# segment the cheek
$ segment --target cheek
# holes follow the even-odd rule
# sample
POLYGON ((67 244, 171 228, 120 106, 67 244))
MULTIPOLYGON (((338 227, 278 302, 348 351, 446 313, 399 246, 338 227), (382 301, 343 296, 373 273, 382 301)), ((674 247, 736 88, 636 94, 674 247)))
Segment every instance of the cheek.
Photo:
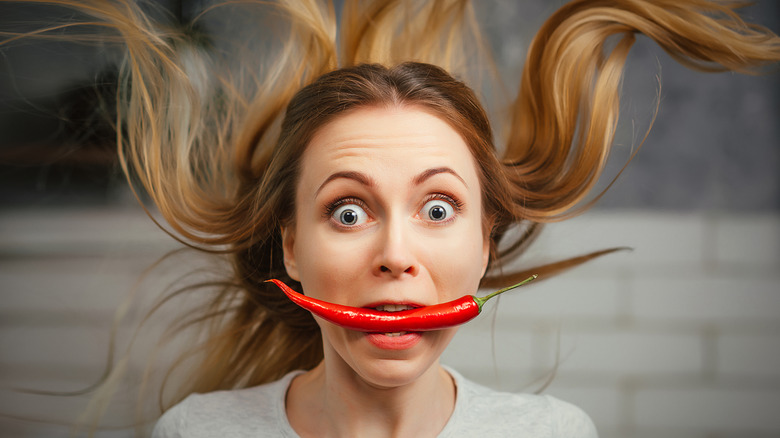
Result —
POLYGON ((320 298, 332 299, 336 296, 347 291, 345 287, 357 281, 361 272, 365 272, 370 267, 366 265, 368 259, 366 242, 355 239, 336 238, 327 231, 313 227, 308 233, 304 232, 303 239, 296 240, 296 251, 302 284, 307 294, 320 298))
POLYGON ((482 237, 482 228, 480 223, 471 224, 452 233, 449 238, 441 239, 426 249, 426 260, 435 281, 444 286, 441 290, 449 291, 454 299, 465 294, 473 294, 478 286, 482 276, 483 268, 484 241, 482 237))

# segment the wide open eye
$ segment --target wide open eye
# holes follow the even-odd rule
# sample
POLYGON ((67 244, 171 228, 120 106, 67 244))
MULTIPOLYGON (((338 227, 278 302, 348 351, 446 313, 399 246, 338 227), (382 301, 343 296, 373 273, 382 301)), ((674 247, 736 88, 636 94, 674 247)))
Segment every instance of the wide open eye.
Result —
POLYGON ((420 218, 434 222, 442 222, 453 217, 455 213, 453 205, 446 201, 441 199, 433 199, 425 204, 419 212, 420 218))
POLYGON ((369 217, 362 207, 352 203, 344 204, 334 210, 331 216, 339 225, 350 227, 360 225, 366 222, 369 217))

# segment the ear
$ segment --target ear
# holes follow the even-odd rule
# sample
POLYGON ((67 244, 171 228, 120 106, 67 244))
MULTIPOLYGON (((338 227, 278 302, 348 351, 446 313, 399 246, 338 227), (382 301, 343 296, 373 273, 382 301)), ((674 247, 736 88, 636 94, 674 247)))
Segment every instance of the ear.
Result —
POLYGON ((491 240, 489 235, 486 235, 484 239, 483 245, 482 264, 482 270, 480 278, 484 277, 486 272, 489 261, 490 253, 491 240))
POLYGON ((300 281, 300 279, 295 256, 295 237, 294 226, 289 227, 282 227, 281 229, 283 253, 284 255, 284 263, 288 276, 295 281, 300 281))
POLYGON ((492 238, 495 223, 495 219, 488 216, 483 213, 482 235, 483 237, 482 260, 482 269, 480 278, 484 278, 489 263, 490 257, 492 238))

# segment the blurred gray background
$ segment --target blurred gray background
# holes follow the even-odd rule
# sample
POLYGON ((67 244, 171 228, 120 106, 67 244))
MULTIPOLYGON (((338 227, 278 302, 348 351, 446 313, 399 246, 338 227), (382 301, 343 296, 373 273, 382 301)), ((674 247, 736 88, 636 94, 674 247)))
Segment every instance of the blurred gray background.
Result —
MULTIPOLYGON (((524 288, 524 292, 502 298, 489 315, 462 329, 443 360, 472 379, 508 391, 534 391, 555 372, 549 393, 579 405, 592 416, 603 437, 780 437, 780 176, 780 76, 776 69, 763 76, 695 73, 681 67, 641 36, 629 58, 618 138, 606 177, 615 175, 641 139, 650 122, 656 99, 660 98, 659 116, 642 151, 592 213, 548 228, 545 235, 517 264, 525 266, 613 246, 632 246, 634 251, 605 257, 555 279, 524 288)), ((159 292, 194 263, 192 258, 173 258, 141 278, 150 263, 177 246, 143 215, 120 177, 109 131, 96 104, 102 99, 110 104, 116 54, 103 46, 29 41, 0 48, 0 382, 0 436, 67 436, 68 428, 21 418, 71 420, 81 411, 87 396, 61 398, 15 392, 6 388, 21 387, 66 391, 82 388, 100 375, 115 310, 137 282, 141 291, 159 292)), ((564 1, 477 1, 477 10, 509 89, 515 91, 528 44, 543 21, 564 1)), ((0 30, 17 30, 63 18, 61 9, 1 3, 0 30)), ((764 0, 743 10, 744 17, 780 32, 780 2, 764 0)), ((206 2, 165 1, 172 18, 184 22, 206 2)), ((125 425, 132 384, 109 415, 112 424, 125 425)), ((134 310, 123 327, 129 331, 140 311, 134 310)), ((130 431, 103 431, 104 436, 130 436, 130 431)), ((230 32, 241 33, 241 26, 230 26, 230 32)))
MULTIPOLYGON (((612 175, 624 164, 632 149, 638 145, 649 125, 657 97, 661 99, 658 117, 644 148, 619 181, 597 207, 602 208, 641 208, 677 211, 723 211, 732 210, 771 211, 780 208, 780 147, 780 77, 776 66, 767 75, 754 77, 729 73, 703 74, 689 70, 676 63, 646 37, 640 36, 629 57, 624 82, 621 119, 615 154, 611 163, 612 175)), ((488 1, 477 4, 505 77, 518 77, 529 42, 545 18, 565 2, 561 1, 488 1)), ((759 1, 742 10, 743 17, 752 22, 763 25, 777 32, 780 27, 780 1, 759 1)))

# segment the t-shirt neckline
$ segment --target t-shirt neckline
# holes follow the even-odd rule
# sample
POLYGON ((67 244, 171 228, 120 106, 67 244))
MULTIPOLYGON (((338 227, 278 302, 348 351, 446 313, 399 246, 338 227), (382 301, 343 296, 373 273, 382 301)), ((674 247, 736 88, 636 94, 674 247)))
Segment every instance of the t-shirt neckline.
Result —
MULTIPOLYGON (((279 386, 275 403, 278 422, 278 426, 281 436, 291 438, 300 438, 292 427, 286 412, 286 399, 292 380, 299 375, 303 374, 305 370, 297 370, 289 372, 275 383, 279 386)), ((455 405, 451 415, 438 435, 438 437, 445 437, 450 434, 450 430, 454 428, 457 421, 465 407, 466 399, 463 395, 463 377, 456 371, 447 366, 441 365, 444 369, 452 378, 455 385, 455 405)))

